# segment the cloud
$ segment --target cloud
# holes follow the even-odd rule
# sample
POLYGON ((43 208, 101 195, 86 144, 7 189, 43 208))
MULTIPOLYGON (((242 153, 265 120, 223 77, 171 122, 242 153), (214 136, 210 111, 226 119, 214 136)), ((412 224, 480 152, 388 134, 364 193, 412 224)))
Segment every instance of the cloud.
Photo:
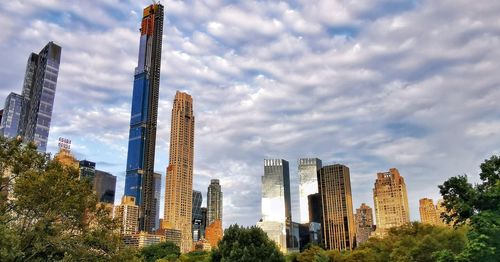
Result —
MULTIPOLYGON (((500 77, 497 73, 500 64, 500 24, 498 20, 500 5, 493 1, 479 5, 465 1, 324 1, 260 2, 194 1, 167 1, 163 45, 156 159, 155 169, 163 172, 168 164, 171 104, 176 90, 188 91, 193 97, 196 119, 194 189, 201 190, 205 197, 210 178, 220 178, 224 194, 224 226, 234 223, 253 225, 260 219, 260 182, 264 158, 283 158, 289 160, 291 175, 297 176, 296 160, 301 157, 320 157, 324 164, 343 163, 350 167, 355 209, 362 202, 373 205, 371 190, 376 174, 396 166, 405 178, 408 186, 412 219, 418 220, 418 198, 440 196, 436 186, 452 175, 477 174, 479 163, 490 155, 498 152, 500 77)), ((118 3, 112 0, 100 3, 87 2, 79 8, 74 1, 63 7, 47 1, 28 4, 12 1, 0 4, 0 55, 11 64, 0 69, 0 94, 2 98, 12 91, 20 92, 26 60, 30 52, 40 50, 47 41, 52 40, 64 47, 51 132, 51 150, 55 150, 55 139, 60 136, 72 138, 79 156, 111 165, 102 165, 118 176, 117 200, 123 188, 132 82, 138 47, 139 14, 148 1, 118 3), (21 23, 15 14, 20 6, 30 15, 21 23)))

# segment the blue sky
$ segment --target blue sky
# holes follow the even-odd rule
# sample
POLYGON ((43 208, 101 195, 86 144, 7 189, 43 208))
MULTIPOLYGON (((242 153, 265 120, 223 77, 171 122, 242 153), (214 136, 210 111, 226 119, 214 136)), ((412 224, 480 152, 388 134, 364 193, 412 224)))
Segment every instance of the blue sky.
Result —
MULTIPOLYGON (((373 207, 372 189, 376 173, 396 167, 406 179, 412 219, 419 220, 418 199, 425 197, 439 198, 437 186, 449 177, 467 173, 477 182, 478 164, 491 155, 500 153, 500 75, 497 70, 500 66, 500 2, 492 0, 479 3, 464 0, 414 1, 388 0, 248 1, 195 0, 191 1, 162 1, 166 12, 162 58, 160 100, 155 170, 163 174, 168 163, 170 112, 175 90, 187 91, 193 96, 196 114, 194 188, 203 192, 205 198, 210 178, 220 178, 224 193, 224 226, 234 223, 253 226, 260 218, 260 183, 264 158, 283 158, 290 161, 292 181, 297 175, 297 159, 301 157, 319 157, 325 164, 342 163, 350 167, 354 208, 364 202, 373 207)), ((150 1, 106 0, 98 1, 13 0, 0 2, 0 56, 3 62, 0 68, 0 101, 13 91, 20 92, 27 58, 32 51, 38 52, 49 40, 62 46, 63 51, 48 150, 55 153, 58 137, 70 138, 75 156, 97 162, 97 168, 113 173, 118 179, 116 200, 120 200, 123 190, 133 73, 138 54, 140 13, 150 1)))

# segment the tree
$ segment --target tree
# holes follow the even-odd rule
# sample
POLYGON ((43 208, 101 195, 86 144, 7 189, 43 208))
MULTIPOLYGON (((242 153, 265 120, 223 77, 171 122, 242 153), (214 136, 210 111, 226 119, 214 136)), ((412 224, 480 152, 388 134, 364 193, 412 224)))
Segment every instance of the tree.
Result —
POLYGON ((181 262, 198 262, 209 261, 210 255, 210 253, 206 251, 193 251, 188 253, 180 255, 179 260, 181 262))
POLYGON ((236 224, 226 229, 224 235, 217 248, 212 251, 211 258, 213 262, 260 262, 284 262, 285 260, 283 255, 279 250, 276 244, 268 238, 267 234, 261 229, 254 226, 249 228, 241 227, 236 224))
POLYGON ((176 261, 181 254, 180 249, 175 243, 171 242, 161 242, 161 243, 150 245, 143 248, 140 252, 140 254, 144 260, 144 261, 149 262, 154 262, 159 259, 165 259, 168 261, 176 261))
POLYGON ((117 226, 110 216, 109 210, 99 204, 96 197, 87 181, 79 180, 78 170, 63 166, 56 161, 51 160, 44 154, 39 154, 33 144, 23 145, 20 140, 8 140, 0 137, 0 170, 2 177, 1 187, 3 194, 0 203, 0 261, 47 261, 70 260, 97 261, 121 261, 133 259, 134 253, 125 247, 120 237, 115 231, 117 226))
POLYGON ((326 261, 324 260, 329 261, 328 257, 325 253, 325 250, 320 247, 316 245, 311 245, 310 247, 306 249, 297 256, 297 262, 307 262, 326 261))
POLYGON ((469 241, 465 249, 458 255, 453 257, 449 254, 441 254, 443 259, 461 261, 497 261, 500 256, 500 157, 493 156, 480 165, 481 171, 479 176, 482 183, 475 185, 470 184, 466 175, 453 177, 444 182, 444 184, 439 186, 447 212, 442 215, 447 222, 454 222, 454 226, 465 224, 470 225, 470 230, 468 234, 469 241))

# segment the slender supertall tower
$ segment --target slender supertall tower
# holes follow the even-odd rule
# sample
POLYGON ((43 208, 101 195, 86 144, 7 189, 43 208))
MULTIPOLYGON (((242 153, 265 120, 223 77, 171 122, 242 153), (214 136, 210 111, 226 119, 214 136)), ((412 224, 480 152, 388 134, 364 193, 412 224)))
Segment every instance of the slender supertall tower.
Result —
POLYGON ((177 91, 174 100, 171 119, 171 126, 170 149, 169 165, 167 169, 165 195, 164 222, 163 227, 180 230, 182 235, 181 248, 181 252, 187 252, 191 250, 192 246, 192 195, 193 173, 194 139, 194 128, 195 120, 193 112, 193 102, 192 98, 189 94, 177 91))
POLYGON ((152 232, 155 226, 156 208, 155 210, 154 165, 157 120, 162 41, 163 21, 163 6, 160 4, 152 4, 144 9, 140 32, 140 43, 138 61, 138 65, 135 70, 133 92, 127 162, 125 188, 125 195, 135 197, 136 204, 140 207, 139 222, 139 230, 142 231, 152 232))

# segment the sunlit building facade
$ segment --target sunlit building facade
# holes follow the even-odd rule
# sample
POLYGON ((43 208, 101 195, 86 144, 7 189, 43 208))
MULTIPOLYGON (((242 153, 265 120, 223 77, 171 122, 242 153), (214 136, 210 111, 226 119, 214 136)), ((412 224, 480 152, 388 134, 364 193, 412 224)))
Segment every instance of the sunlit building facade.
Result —
POLYGON ((125 195, 134 197, 137 204, 140 208, 140 220, 139 227, 141 231, 153 232, 156 226, 156 217, 154 171, 154 167, 157 121, 159 90, 164 10, 162 4, 152 4, 144 9, 141 24, 138 63, 134 73, 134 77, 130 125, 126 172, 125 187, 125 195))
POLYGON ((322 226, 324 243, 326 249, 347 250, 352 250, 355 246, 355 227, 352 202, 352 198, 350 176, 349 168, 344 165, 336 164, 322 167, 318 173, 318 180, 319 192, 322 202, 322 226))
POLYGON ((136 204, 135 198, 131 196, 123 196, 122 199, 121 204, 115 207, 114 213, 114 217, 118 222, 120 226, 120 232, 122 235, 129 234, 134 234, 139 231, 138 224, 139 208, 136 204))
POLYGON ((169 162, 167 169, 165 193, 164 223, 170 228, 181 230, 182 236, 182 242, 180 247, 182 252, 189 252, 192 248, 192 196, 193 174, 194 142, 194 133, 195 117, 193 111, 193 99, 189 94, 177 91, 175 97, 172 110, 171 121, 170 151, 169 162))
POLYGON ((298 160, 299 189, 299 202, 300 218, 297 219, 301 223, 306 223, 310 222, 309 217, 309 211, 308 196, 312 194, 318 193, 318 187, 317 174, 318 170, 322 167, 322 161, 317 158, 302 158, 298 160))
POLYGON ((410 218, 408 201, 406 185, 404 179, 396 168, 392 168, 387 172, 383 172, 377 173, 377 178, 374 185, 373 194, 375 207, 376 223, 377 226, 376 231, 377 236, 384 236, 388 229, 406 224, 410 222, 410 218))
POLYGON ((286 252, 287 248, 287 236, 291 236, 291 205, 290 184, 289 165, 288 161, 281 159, 264 159, 264 175, 261 179, 262 183, 262 204, 261 208, 262 214, 262 221, 256 225, 260 227, 266 232, 271 239, 275 240, 281 250, 286 252))

